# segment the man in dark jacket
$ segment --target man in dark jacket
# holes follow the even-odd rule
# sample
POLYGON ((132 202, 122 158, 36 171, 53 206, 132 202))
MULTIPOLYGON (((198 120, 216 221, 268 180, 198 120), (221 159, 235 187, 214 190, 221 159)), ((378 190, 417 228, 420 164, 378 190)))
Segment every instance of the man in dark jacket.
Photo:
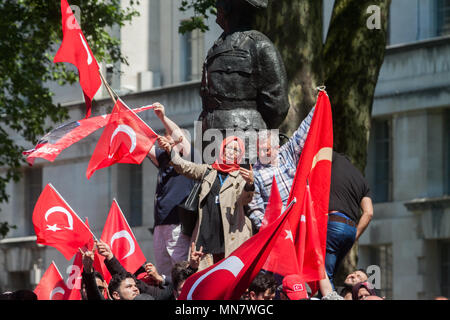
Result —
MULTIPOLYGON (((136 279, 135 275, 132 275, 133 281, 129 280, 127 284, 128 296, 134 295, 134 289, 132 283, 134 281, 139 293, 137 294, 149 294, 156 300, 173 300, 173 291, 171 282, 166 279, 154 285, 150 285, 144 281, 136 279)), ((92 251, 87 251, 83 253, 83 272, 82 274, 83 280, 86 284, 86 293, 88 300, 104 300, 104 297, 96 285, 93 265, 94 255, 92 251)), ((131 277, 126 277, 123 279, 117 275, 123 275, 128 273, 113 254, 111 250, 107 244, 101 241, 96 241, 95 244, 99 254, 105 257, 104 263, 112 277, 116 277, 120 283, 114 288, 118 290, 120 286, 121 281, 131 277)), ((110 297, 114 299, 110 290, 108 285, 110 297)))

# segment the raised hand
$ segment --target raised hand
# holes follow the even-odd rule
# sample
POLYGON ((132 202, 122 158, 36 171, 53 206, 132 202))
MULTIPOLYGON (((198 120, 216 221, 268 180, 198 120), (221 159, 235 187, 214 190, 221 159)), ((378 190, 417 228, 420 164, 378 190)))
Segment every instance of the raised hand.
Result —
POLYGON ((82 258, 83 268, 86 272, 92 273, 94 270, 93 266, 94 258, 94 250, 92 251, 86 250, 88 251, 83 252, 81 248, 79 248, 80 253, 82 254, 82 258))
POLYGON ((241 167, 240 170, 239 169, 241 175, 247 183, 251 185, 252 184, 254 183, 254 177, 252 167, 250 164, 250 169, 248 170, 241 167))
POLYGON ((95 241, 95 245, 97 246, 98 253, 106 258, 108 261, 112 259, 114 256, 108 244, 100 240, 99 241, 95 241))
POLYGON ((165 116, 165 109, 163 105, 158 102, 154 103, 153 102, 154 110, 154 111, 157 117, 162 120, 165 116))
POLYGON ((164 281, 163 277, 159 274, 155 266, 151 263, 146 263, 144 267, 148 277, 153 280, 151 281, 157 284, 155 285, 159 285, 163 283, 164 281))
POLYGON ((195 242, 192 242, 191 244, 190 257, 189 263, 191 268, 196 270, 199 266, 200 260, 203 256, 205 254, 201 251, 203 251, 203 247, 201 246, 199 250, 197 252, 195 242))
POLYGON ((163 136, 159 136, 157 139, 159 146, 163 149, 169 154, 171 153, 172 149, 172 148, 171 144, 167 138, 163 136))

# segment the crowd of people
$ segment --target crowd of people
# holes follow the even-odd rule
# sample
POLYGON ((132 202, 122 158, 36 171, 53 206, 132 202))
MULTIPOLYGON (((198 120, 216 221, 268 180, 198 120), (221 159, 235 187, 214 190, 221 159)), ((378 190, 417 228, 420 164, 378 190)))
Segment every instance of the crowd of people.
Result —
MULTIPOLYGON (((199 164, 187 160, 191 152, 191 146, 180 128, 166 116, 163 105, 156 103, 154 111, 165 127, 165 134, 158 138, 158 144, 151 148, 148 157, 159 170, 155 197, 154 218, 155 224, 153 238, 155 264, 147 263, 133 274, 129 273, 115 256, 108 244, 102 241, 96 241, 93 251, 81 251, 83 264, 81 296, 83 300, 172 300, 177 299, 187 278, 195 273, 212 265, 226 257, 258 231, 264 218, 265 209, 268 203, 274 177, 277 183, 283 205, 287 202, 301 153, 304 146, 314 112, 314 107, 290 139, 281 148, 269 134, 258 140, 259 155, 267 160, 263 163, 258 160, 255 165, 246 169, 240 165, 245 152, 244 142, 237 136, 227 137, 222 141, 217 159, 213 164, 199 164), (179 207, 194 189, 196 182, 200 184, 198 199, 198 215, 193 229, 184 227, 180 220, 179 207), (108 283, 94 267, 94 249, 104 258, 104 263, 112 278, 108 283)), ((311 299, 334 300, 355 300, 382 299, 370 283, 364 270, 357 270, 349 274, 341 287, 335 286, 335 275, 340 263, 367 227, 373 215, 373 211, 369 187, 362 174, 354 167, 346 156, 333 152, 325 263, 326 278, 319 281, 317 288, 312 288, 297 274, 281 276, 262 269, 242 296, 241 300, 296 300, 311 299)), ((34 292, 22 291, 2 293, 1 299, 30 300, 35 298, 34 292)))

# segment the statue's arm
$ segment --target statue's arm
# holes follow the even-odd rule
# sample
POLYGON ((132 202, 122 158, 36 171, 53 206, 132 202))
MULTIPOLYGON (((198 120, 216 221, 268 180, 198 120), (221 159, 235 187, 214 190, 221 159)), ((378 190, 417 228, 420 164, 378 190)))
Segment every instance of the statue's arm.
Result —
POLYGON ((258 42, 256 47, 258 66, 258 109, 269 128, 278 128, 287 115, 289 107, 288 92, 288 87, 286 71, 280 54, 273 44, 267 39, 258 42))

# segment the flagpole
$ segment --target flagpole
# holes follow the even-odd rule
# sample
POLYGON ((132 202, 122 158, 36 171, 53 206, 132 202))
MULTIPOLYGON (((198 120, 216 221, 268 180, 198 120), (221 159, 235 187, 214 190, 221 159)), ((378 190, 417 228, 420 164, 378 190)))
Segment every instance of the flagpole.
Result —
MULTIPOLYGON (((99 72, 101 79, 109 94, 114 103, 115 105, 117 101, 117 100, 114 95, 115 93, 107 82, 100 69, 99 68, 99 72)), ((116 96, 118 97, 117 93, 116 96)))

